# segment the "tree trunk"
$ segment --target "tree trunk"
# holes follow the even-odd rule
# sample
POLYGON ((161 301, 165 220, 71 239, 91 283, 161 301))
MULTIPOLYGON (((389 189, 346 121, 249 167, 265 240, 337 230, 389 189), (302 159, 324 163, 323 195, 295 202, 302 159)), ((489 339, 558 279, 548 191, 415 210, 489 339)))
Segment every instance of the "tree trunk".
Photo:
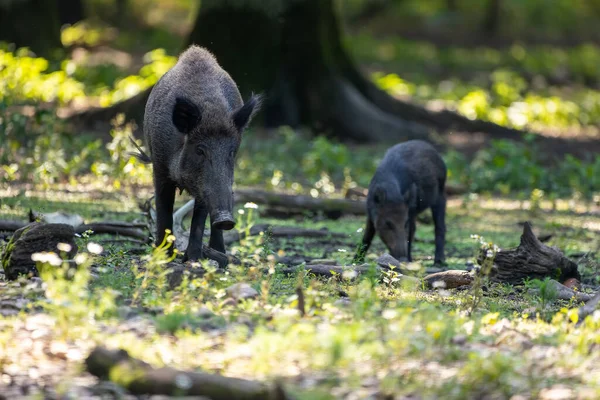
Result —
POLYGON ((58 13, 57 0, 14 0, 9 2, 0 2, 0 41, 4 41, 10 43, 14 43, 17 48, 22 47, 28 47, 38 55, 48 56, 52 50, 62 47, 60 36, 60 21, 58 13))
POLYGON ((490 37, 496 36, 499 28, 501 8, 501 0, 489 0, 488 6, 484 20, 482 28, 483 33, 490 37))
MULTIPOLYGON (((333 0, 292 0, 269 2, 257 0, 235 1, 204 0, 194 27, 186 44, 197 44, 208 48, 237 83, 243 96, 247 96, 252 92, 265 92, 267 96, 264 108, 256 120, 268 127, 287 125, 295 127, 302 125, 312 128, 314 132, 361 142, 385 141, 394 142, 415 138, 428 138, 428 127, 443 130, 457 129, 462 131, 500 133, 508 137, 518 138, 522 132, 482 121, 473 121, 449 111, 433 112, 422 107, 394 99, 380 89, 359 71, 344 49, 333 0)), ((126 112, 129 118, 142 116, 147 92, 136 99, 102 112, 98 115, 108 119, 118 112, 126 112)), ((97 115, 93 112, 84 119, 92 119, 97 115)))
POLYGON ((72 25, 84 19, 84 9, 83 5, 82 0, 60 0, 58 4, 59 8, 58 10, 60 22, 61 25, 67 24, 72 25))

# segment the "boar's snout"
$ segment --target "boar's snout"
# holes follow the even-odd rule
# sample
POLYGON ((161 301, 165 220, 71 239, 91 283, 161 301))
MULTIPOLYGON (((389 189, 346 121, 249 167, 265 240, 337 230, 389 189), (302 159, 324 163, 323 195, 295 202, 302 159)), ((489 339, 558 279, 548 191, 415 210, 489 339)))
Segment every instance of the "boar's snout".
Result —
POLYGON ((235 226, 235 222, 233 218, 232 213, 228 211, 218 211, 211 215, 212 227, 216 229, 227 230, 232 230, 235 226))

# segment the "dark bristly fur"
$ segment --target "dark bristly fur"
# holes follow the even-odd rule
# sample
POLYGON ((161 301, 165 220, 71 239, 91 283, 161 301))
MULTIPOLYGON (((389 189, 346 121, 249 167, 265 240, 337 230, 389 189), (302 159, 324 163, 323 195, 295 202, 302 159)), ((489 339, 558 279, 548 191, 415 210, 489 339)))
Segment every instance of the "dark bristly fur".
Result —
POLYGON ((435 227, 435 263, 444 263, 445 221, 445 211, 446 207, 445 186, 447 171, 445 163, 437 151, 429 143, 419 140, 412 140, 393 146, 387 151, 370 184, 367 200, 367 222, 363 239, 355 257, 355 262, 362 262, 375 234, 378 233, 394 258, 401 260, 406 259, 411 262, 411 249, 416 227, 416 216, 427 208, 431 208, 435 227))
POLYGON ((151 91, 146 105, 144 121, 144 133, 149 156, 137 146, 139 153, 135 155, 143 162, 152 162, 155 188, 157 219, 157 229, 156 244, 161 243, 167 229, 172 231, 172 219, 174 198, 176 189, 187 190, 195 199, 189 243, 184 259, 195 260, 202 257, 202 240, 206 218, 210 216, 212 226, 209 247, 224 253, 223 230, 234 228, 232 187, 234 172, 234 161, 244 130, 260 107, 261 96, 253 94, 244 104, 235 83, 226 71, 221 68, 213 55, 205 49, 197 46, 191 46, 181 54, 176 65, 163 76, 151 91))

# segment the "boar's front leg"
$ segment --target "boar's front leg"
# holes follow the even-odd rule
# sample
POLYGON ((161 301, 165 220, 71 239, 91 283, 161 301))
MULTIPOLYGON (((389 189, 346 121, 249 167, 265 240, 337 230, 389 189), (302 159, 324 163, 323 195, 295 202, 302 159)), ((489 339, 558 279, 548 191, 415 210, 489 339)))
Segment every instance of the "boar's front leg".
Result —
MULTIPOLYGON (((210 239, 209 243, 209 247, 220 252, 225 254, 226 253, 223 235, 223 230, 214 228, 215 227, 211 227, 210 239)), ((212 217, 211 220, 211 226, 213 221, 212 222, 212 217)))
POLYGON ((353 260, 355 263, 359 263, 363 262, 365 257, 366 253, 370 246, 375 234, 375 228, 373 222, 370 217, 367 217, 367 222, 365 230, 362 241, 353 260))
POLYGON ((434 221, 435 231, 435 256, 434 260, 435 264, 444 264, 445 258, 444 253, 445 237, 446 229, 445 222, 446 200, 445 196, 441 195, 438 201, 432 208, 432 216, 434 221))
MULTIPOLYGON (((169 179, 159 172, 155 172, 154 183, 155 181, 155 193, 156 209, 157 225, 156 246, 159 246, 163 241, 165 237, 165 232, 168 228, 172 234, 173 224, 173 211, 176 188, 176 185, 169 179)), ((168 252, 171 256, 173 252, 173 246, 169 246, 168 252)))
POLYGON ((194 261, 202 259, 202 246, 205 224, 208 213, 208 209, 202 200, 195 199, 193 214, 188 245, 183 258, 184 262, 189 260, 194 261))

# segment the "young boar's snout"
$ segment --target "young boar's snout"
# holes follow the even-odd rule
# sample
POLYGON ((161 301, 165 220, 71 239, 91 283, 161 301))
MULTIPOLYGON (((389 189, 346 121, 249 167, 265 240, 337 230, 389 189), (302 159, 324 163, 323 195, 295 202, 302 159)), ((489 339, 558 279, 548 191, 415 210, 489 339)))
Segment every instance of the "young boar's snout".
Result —
POLYGON ((405 237, 403 236, 397 240, 393 249, 390 253, 395 259, 401 262, 404 262, 409 261, 408 256, 408 244, 405 237))
POLYGON ((235 222, 232 213, 228 211, 219 210, 212 214, 211 215, 212 227, 216 229, 227 230, 232 230, 235 226, 235 222))

